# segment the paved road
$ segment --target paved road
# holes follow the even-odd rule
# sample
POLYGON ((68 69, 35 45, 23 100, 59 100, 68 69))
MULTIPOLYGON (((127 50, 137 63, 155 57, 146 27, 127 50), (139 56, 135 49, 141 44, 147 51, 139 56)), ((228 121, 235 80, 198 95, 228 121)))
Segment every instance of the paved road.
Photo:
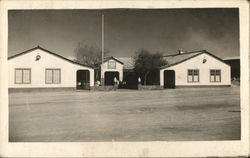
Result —
POLYGON ((10 141, 33 142, 91 141, 175 141, 179 140, 183 141, 212 140, 235 140, 240 139, 240 102, 239 87, 233 86, 234 87, 214 88, 189 88, 165 90, 153 91, 142 91, 128 90, 105 92, 72 91, 62 92, 55 92, 11 93, 9 96, 10 103, 9 108, 10 113, 9 118, 9 127, 10 141))

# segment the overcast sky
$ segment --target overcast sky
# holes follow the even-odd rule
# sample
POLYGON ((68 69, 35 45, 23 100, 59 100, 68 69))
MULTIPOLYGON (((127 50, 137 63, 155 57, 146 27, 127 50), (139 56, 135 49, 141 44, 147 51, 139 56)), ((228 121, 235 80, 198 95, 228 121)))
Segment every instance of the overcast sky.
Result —
POLYGON ((109 50, 111 56, 133 56, 138 49, 143 48, 153 52, 158 51, 162 52, 164 55, 175 54, 179 48, 189 51, 201 50, 205 49, 221 58, 233 56, 239 56, 239 16, 238 9, 171 9, 139 10, 118 9, 114 10, 41 10, 9 11, 9 56, 16 54, 39 45, 44 48, 67 57, 74 55, 74 50, 79 42, 88 45, 98 45, 101 49, 101 14, 105 14, 105 49, 109 50))

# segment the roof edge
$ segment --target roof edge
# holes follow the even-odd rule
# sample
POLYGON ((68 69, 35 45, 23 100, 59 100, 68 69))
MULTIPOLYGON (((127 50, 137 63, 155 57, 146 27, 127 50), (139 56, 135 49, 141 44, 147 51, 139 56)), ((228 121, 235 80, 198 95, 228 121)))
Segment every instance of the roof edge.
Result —
POLYGON ((8 60, 12 59, 17 57, 28 53, 35 50, 39 49, 44 51, 50 54, 58 57, 71 63, 74 64, 86 67, 91 68, 93 69, 94 68, 88 65, 82 64, 75 61, 69 59, 65 57, 50 51, 46 49, 39 46, 39 45, 36 47, 32 48, 20 53, 16 54, 12 56, 8 57, 8 60))
MULTIPOLYGON (((201 51, 201 53, 196 54, 190 57, 180 61, 173 64, 167 65, 163 65, 165 66, 160 67, 160 70, 170 67, 177 65, 186 61, 190 59, 205 53, 206 54, 207 54, 218 60, 227 65, 230 66, 229 64, 228 64, 220 58, 214 55, 206 50, 202 50, 204 51, 201 51)), ((198 52, 200 51, 195 51, 198 52)))
POLYGON ((223 58, 224 61, 233 60, 240 60, 240 56, 236 56, 238 57, 229 57, 223 58))
MULTIPOLYGON (((102 62, 106 62, 111 59, 112 59, 122 64, 123 65, 125 64, 116 58, 112 56, 111 57, 107 57, 107 59, 106 59, 102 62)), ((101 62, 101 64, 102 64, 102 63, 101 62)))
POLYGON ((231 67, 231 66, 222 59, 207 51, 204 53, 206 53, 220 61, 225 64, 231 67))
POLYGON ((42 48, 38 45, 37 47, 34 47, 30 49, 24 51, 20 53, 18 53, 9 57, 8 58, 9 61, 10 59, 14 58, 27 53, 37 49, 42 48))
POLYGON ((188 54, 202 52, 200 53, 204 52, 208 52, 205 50, 199 50, 195 51, 187 52, 181 54, 177 53, 177 54, 166 55, 162 57, 168 57, 172 56, 183 55, 188 54))

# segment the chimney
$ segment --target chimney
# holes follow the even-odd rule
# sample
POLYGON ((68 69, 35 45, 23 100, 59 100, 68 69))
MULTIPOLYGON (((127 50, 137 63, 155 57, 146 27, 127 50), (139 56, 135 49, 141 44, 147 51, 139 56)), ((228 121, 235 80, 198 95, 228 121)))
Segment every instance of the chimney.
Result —
POLYGON ((184 50, 183 49, 179 49, 178 52, 179 54, 183 54, 184 52, 184 50))

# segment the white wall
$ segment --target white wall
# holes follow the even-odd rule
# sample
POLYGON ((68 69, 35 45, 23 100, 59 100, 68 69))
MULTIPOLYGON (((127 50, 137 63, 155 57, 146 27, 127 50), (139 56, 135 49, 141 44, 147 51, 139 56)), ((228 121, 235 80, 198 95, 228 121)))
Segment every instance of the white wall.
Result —
POLYGON ((231 77, 230 66, 222 62, 208 54, 203 53, 203 54, 197 56, 179 64, 163 69, 160 70, 160 85, 164 86, 164 71, 167 70, 174 70, 175 72, 175 76, 176 80, 175 82, 176 86, 186 86, 193 85, 191 86, 198 85, 231 85, 231 77), (187 79, 187 75, 188 69, 199 69, 199 82, 188 82, 187 79), (210 82, 210 69, 220 69, 221 71, 221 82, 210 82), (206 63, 202 63, 202 62, 204 58, 207 60, 206 63))
POLYGON ((123 81, 123 64, 120 63, 112 59, 111 59, 107 61, 102 64, 101 65, 101 75, 104 79, 104 76, 105 72, 110 72, 115 71, 119 72, 119 80, 122 81, 123 81), (114 69, 109 69, 108 66, 108 61, 112 61, 116 62, 116 68, 114 69))
POLYGON ((90 86, 94 86, 94 70, 91 68, 71 63, 54 55, 50 54, 39 49, 37 49, 33 51, 23 55, 18 56, 14 58, 8 60, 9 80, 8 78, 9 84, 9 88, 25 88, 46 87, 76 87, 76 74, 77 70, 89 70, 90 72, 90 86), (15 84, 15 68, 31 68, 31 84, 15 84), (61 83, 59 84, 45 84, 45 69, 48 68, 60 68, 61 70, 61 83), (38 53, 41 57, 41 59, 37 61, 35 60, 38 53))

